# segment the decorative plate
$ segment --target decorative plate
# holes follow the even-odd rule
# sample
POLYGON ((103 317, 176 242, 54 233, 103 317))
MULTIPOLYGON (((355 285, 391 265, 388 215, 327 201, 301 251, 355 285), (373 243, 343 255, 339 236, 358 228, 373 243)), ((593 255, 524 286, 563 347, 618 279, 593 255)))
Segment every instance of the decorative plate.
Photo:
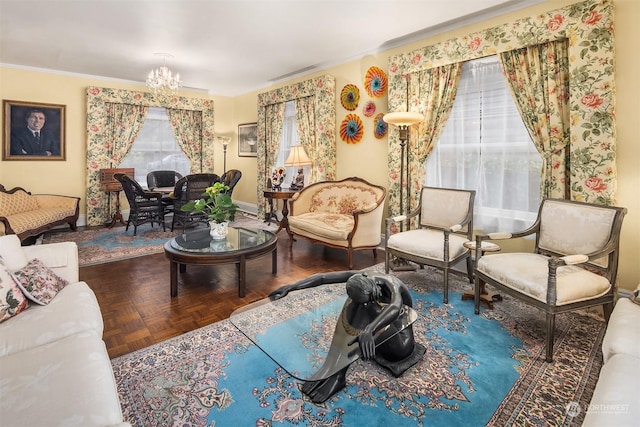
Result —
POLYGON ((370 117, 375 113, 376 107, 374 102, 373 101, 369 101, 364 105, 363 110, 363 112, 364 116, 369 117, 370 117))
POLYGON ((379 97, 383 96, 387 88, 388 81, 387 75, 383 70, 375 66, 371 66, 367 71, 365 78, 365 88, 368 94, 373 97, 379 97))
POLYGON ((380 139, 384 138, 387 133, 388 129, 388 124, 383 120, 384 114, 380 113, 375 116, 374 121, 374 134, 375 138, 380 139))
POLYGON ((344 86, 341 92, 341 103, 344 108, 349 111, 352 111, 356 109, 359 102, 360 95, 359 90, 354 84, 348 84, 344 86))
POLYGON ((363 124, 361 118, 356 114, 348 114, 342 122, 340 128, 340 136, 346 143, 351 144, 356 144, 360 142, 363 136, 363 124))

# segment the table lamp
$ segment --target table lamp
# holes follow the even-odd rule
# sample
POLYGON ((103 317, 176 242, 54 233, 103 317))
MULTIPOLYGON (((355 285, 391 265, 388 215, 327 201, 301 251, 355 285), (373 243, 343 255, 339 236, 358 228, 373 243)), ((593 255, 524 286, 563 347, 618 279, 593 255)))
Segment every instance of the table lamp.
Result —
POLYGON ((301 145, 296 145, 291 147, 288 157, 285 162, 285 166, 295 166, 299 167, 298 173, 292 182, 290 186, 290 190, 301 190, 304 186, 304 175, 302 166, 312 165, 312 162, 307 155, 304 149, 301 145))

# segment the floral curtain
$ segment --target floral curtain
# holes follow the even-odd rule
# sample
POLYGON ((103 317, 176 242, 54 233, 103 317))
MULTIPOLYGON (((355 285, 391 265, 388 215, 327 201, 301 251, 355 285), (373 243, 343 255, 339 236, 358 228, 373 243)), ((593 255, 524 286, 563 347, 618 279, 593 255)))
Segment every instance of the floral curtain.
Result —
POLYGON ((188 97, 173 96, 165 97, 157 96, 152 93, 96 87, 87 87, 87 120, 86 124, 87 140, 86 154, 87 158, 87 168, 86 223, 90 226, 103 225, 108 206, 108 194, 102 190, 100 183, 100 169, 117 167, 112 156, 112 140, 110 132, 109 104, 128 105, 150 107, 164 107, 168 109, 193 110, 201 113, 202 121, 201 131, 202 149, 202 172, 213 172, 214 136, 214 117, 213 100, 188 97))
POLYGON ((286 105, 285 101, 265 106, 264 111, 264 117, 262 123, 258 122, 258 147, 257 151, 258 177, 258 217, 263 218, 267 208, 267 201, 264 197, 263 193, 266 188, 266 180, 270 178, 271 174, 271 166, 275 163, 278 153, 283 128, 284 114, 286 105))
POLYGON ((569 142, 568 148, 570 169, 568 173, 571 200, 614 205, 617 173, 616 169, 614 43, 613 18, 613 5, 611 0, 588 0, 467 35, 390 57, 389 65, 389 111, 396 111, 395 107, 406 105, 407 95, 403 77, 423 70, 558 40, 566 39, 568 43, 569 87, 568 100, 570 113, 569 142))
POLYGON ((111 167, 117 167, 127 155, 141 129, 146 117, 148 110, 148 106, 112 103, 107 103, 107 116, 106 137, 106 142, 109 146, 109 152, 111 159, 111 167))
MULTIPOLYGON (((167 112, 172 126, 177 143, 190 161, 190 169, 191 173, 197 173, 203 169, 202 144, 202 111, 167 108, 167 112)), ((212 163, 212 158, 207 160, 212 163)))
POLYGON ((425 120, 410 128, 415 131, 410 135, 408 147, 409 151, 409 186, 410 202, 408 208, 416 205, 420 194, 420 190, 425 181, 424 170, 424 162, 433 149, 439 138, 452 109, 462 70, 462 63, 455 63, 421 71, 412 76, 408 81, 408 97, 411 111, 415 109, 424 114, 425 120))
POLYGON ((541 198, 550 197, 564 199, 569 198, 567 154, 570 131, 569 102, 569 81, 568 42, 563 39, 501 53, 499 57, 512 94, 524 123, 543 160, 541 173, 540 194, 541 198))
POLYGON ((309 177, 308 184, 316 182, 314 170, 318 164, 321 169, 322 158, 318 159, 316 157, 317 148, 316 150, 315 127, 315 118, 314 97, 297 98, 294 102, 295 103, 296 123, 299 142, 313 163, 309 177))
POLYGON ((324 75, 315 78, 260 94, 258 96, 257 145, 257 168, 258 172, 257 183, 258 216, 263 219, 266 209, 266 202, 263 192, 265 188, 266 180, 271 174, 269 167, 274 161, 275 157, 267 158, 267 140, 273 138, 273 126, 268 123, 273 117, 273 113, 268 115, 269 106, 282 103, 282 115, 284 115, 284 103, 303 98, 309 98, 309 105, 313 105, 315 121, 308 120, 313 127, 313 132, 305 135, 313 134, 316 142, 310 146, 315 147, 314 158, 313 175, 315 181, 334 180, 336 175, 336 139, 335 124, 336 120, 335 99, 336 86, 335 77, 328 75, 324 75))

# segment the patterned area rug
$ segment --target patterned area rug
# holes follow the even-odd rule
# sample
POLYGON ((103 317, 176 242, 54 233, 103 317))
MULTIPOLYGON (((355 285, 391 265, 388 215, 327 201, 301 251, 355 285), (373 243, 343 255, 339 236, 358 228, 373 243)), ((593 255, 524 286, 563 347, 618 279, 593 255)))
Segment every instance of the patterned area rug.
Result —
POLYGON ((300 383, 275 363, 226 320, 112 360, 125 418, 135 426, 280 426, 452 426, 456 425, 473 426, 549 426, 580 425, 593 391, 602 362, 600 347, 605 328, 604 322, 593 315, 570 314, 558 316, 553 364, 544 363, 544 315, 506 296, 492 311, 482 307, 480 317, 473 314, 473 301, 461 301, 461 295, 471 286, 455 274, 451 278, 449 304, 442 304, 442 273, 428 268, 414 272, 398 272, 397 276, 410 287, 419 319, 414 325, 415 338, 428 348, 424 358, 398 379, 374 362, 358 360, 349 367, 346 388, 321 405, 313 404, 300 393, 300 383))
MULTIPOLYGON (((138 227, 136 236, 133 235, 133 226, 130 226, 128 232, 123 225, 109 229, 103 228, 94 228, 77 232, 67 230, 47 232, 44 236, 42 243, 51 243, 69 241, 76 242, 78 246, 79 260, 80 266, 94 265, 163 252, 163 246, 170 239, 182 233, 182 228, 176 228, 174 232, 170 232, 170 222, 168 222, 167 230, 163 232, 161 227, 156 224, 152 227, 149 223, 138 227)), ((264 229, 274 231, 278 228, 273 222, 270 226, 254 217, 247 215, 236 215, 235 221, 229 225, 264 229)))

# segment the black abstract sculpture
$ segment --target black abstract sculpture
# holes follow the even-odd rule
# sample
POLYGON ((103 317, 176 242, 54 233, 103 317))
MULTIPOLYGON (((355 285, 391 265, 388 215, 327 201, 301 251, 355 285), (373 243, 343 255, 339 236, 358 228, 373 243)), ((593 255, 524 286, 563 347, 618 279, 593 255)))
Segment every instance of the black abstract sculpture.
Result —
POLYGON ((300 390, 315 403, 321 403, 346 386, 347 366, 334 373, 336 365, 359 349, 362 360, 373 359, 382 366, 389 369, 397 378, 421 359, 426 350, 424 346, 415 342, 412 326, 403 324, 403 316, 407 316, 403 306, 412 307, 412 299, 406 286, 396 277, 384 274, 344 271, 314 275, 293 284, 281 287, 270 294, 270 300, 279 299, 287 295, 290 291, 309 288, 332 283, 346 282, 348 298, 343 307, 335 329, 328 355, 322 367, 313 377, 321 379, 305 381, 300 390), (345 354, 343 349, 357 342, 359 346, 345 354), (376 334, 387 327, 381 334, 376 334))

